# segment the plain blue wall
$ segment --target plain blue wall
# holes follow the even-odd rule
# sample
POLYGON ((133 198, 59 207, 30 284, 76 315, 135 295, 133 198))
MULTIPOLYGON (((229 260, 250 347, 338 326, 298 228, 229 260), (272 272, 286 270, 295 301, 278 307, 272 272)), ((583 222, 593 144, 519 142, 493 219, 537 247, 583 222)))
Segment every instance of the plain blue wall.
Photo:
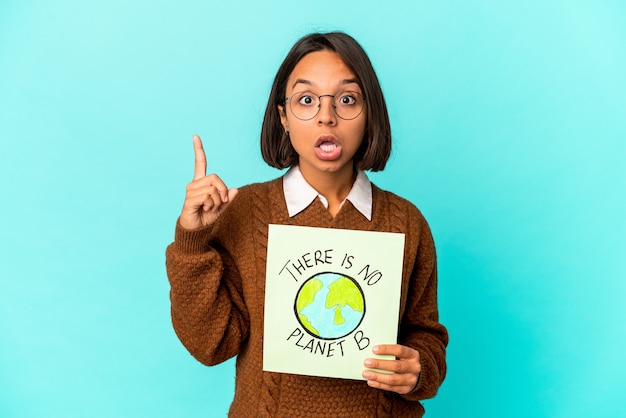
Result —
POLYGON ((178 417, 223 416, 229 405, 234 382, 232 361, 210 369, 198 364, 182 347, 171 328, 164 258, 193 168, 192 133, 202 134, 209 154, 209 170, 218 172, 232 187, 280 175, 263 164, 257 144, 264 105, 276 68, 294 41, 309 31, 341 29, 355 36, 370 54, 387 97, 396 147, 387 170, 371 177, 377 184, 409 198, 420 207, 431 223, 439 254, 441 319, 450 328, 449 375, 436 398, 425 402, 430 417, 626 417, 621 399, 626 391, 624 303, 626 296, 626 170, 626 5, 619 1, 451 1, 267 2, 143 1, 1 0, 0 5, 0 217, 0 417, 178 417))

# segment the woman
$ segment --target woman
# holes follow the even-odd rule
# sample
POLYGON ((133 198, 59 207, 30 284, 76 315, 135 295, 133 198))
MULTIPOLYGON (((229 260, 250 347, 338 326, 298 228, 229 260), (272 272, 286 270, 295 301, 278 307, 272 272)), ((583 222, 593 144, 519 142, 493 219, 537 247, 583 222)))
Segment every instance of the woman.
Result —
POLYGON ((264 160, 273 168, 291 168, 283 177, 267 182, 229 189, 216 174, 206 175, 206 157, 199 137, 193 136, 196 161, 194 179, 188 186, 184 205, 176 229, 175 241, 167 248, 167 267, 171 285, 172 319, 177 335, 193 356, 204 364, 213 365, 237 355, 235 396, 230 409, 230 416, 313 417, 421 416, 425 412, 418 400, 434 396, 445 375, 445 349, 448 340, 447 331, 438 321, 436 256, 432 237, 425 219, 413 204, 370 183, 363 170, 379 171, 385 167, 391 148, 391 136, 386 106, 378 80, 367 55, 356 41, 345 33, 309 34, 295 44, 278 70, 269 98, 261 135, 261 147, 264 160), (268 224, 277 224, 404 233, 405 240, 398 344, 381 344, 372 348, 374 354, 395 356, 395 361, 370 358, 365 361, 362 381, 274 373, 262 371, 263 319, 268 224), (377 372, 371 369, 385 370, 391 373, 377 372))

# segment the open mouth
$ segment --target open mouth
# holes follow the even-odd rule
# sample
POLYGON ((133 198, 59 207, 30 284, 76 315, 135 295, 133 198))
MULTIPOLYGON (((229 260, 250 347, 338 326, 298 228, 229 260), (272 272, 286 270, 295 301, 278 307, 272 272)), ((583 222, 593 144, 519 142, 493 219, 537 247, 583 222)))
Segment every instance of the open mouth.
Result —
POLYGON ((316 154, 320 159, 329 161, 338 159, 341 155, 341 146, 338 140, 334 136, 330 135, 323 135, 317 138, 315 145, 315 150, 316 154))

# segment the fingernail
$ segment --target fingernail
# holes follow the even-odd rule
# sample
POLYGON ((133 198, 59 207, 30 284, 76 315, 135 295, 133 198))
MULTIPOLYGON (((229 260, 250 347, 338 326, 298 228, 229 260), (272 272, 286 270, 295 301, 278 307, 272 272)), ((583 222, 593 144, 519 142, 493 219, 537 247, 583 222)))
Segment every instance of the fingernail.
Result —
POLYGON ((364 361, 364 365, 367 367, 371 367, 373 362, 372 361, 371 359, 367 359, 364 361))
POLYGON ((362 376, 366 379, 370 379, 372 375, 371 374, 370 372, 366 371, 365 370, 362 374, 362 376))
POLYGON ((374 353, 378 353, 380 349, 379 346, 374 346, 372 349, 372 350, 374 353))

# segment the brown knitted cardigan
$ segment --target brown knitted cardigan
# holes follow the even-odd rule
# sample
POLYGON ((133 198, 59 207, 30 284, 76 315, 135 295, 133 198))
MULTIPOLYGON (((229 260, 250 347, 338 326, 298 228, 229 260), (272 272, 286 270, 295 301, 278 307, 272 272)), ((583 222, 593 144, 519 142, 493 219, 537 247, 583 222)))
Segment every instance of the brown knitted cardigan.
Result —
POLYGON ((189 232, 177 225, 174 242, 166 249, 167 271, 171 286, 171 312, 174 328, 180 340, 195 358, 206 365, 215 365, 237 355, 235 393, 229 415, 236 417, 420 417, 425 411, 418 400, 434 396, 446 373, 445 350, 448 340, 447 330, 438 322, 437 293, 437 274, 434 244, 428 225, 416 207, 406 200, 373 186, 373 206, 371 223, 347 201, 334 219, 318 199, 302 212, 289 218, 283 192, 282 177, 269 182, 241 187, 237 197, 212 227, 189 232), (422 370, 418 385, 412 393, 403 395, 372 388, 362 381, 262 372, 263 322, 268 224, 297 225, 319 227, 406 233, 400 309, 399 343, 419 350, 422 370))

